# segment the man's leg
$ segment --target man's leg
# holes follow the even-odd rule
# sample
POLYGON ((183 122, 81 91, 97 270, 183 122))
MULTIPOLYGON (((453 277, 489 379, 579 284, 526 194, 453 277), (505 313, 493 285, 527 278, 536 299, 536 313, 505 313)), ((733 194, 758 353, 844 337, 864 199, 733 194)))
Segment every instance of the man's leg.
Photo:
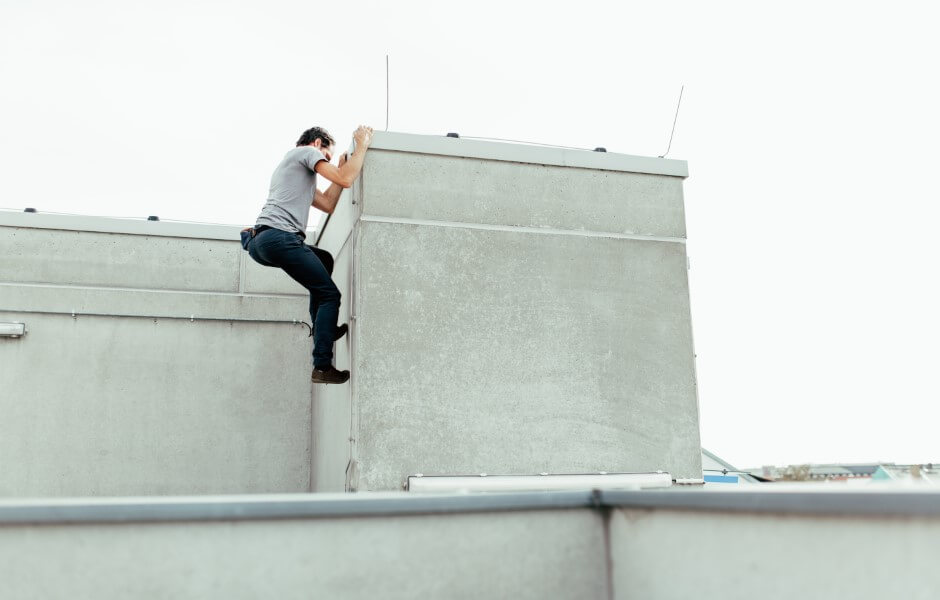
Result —
POLYGON ((316 368, 324 369, 332 365, 332 350, 336 336, 337 324, 341 295, 321 262, 307 246, 301 243, 295 249, 291 249, 279 266, 293 278, 310 291, 310 303, 311 317, 314 335, 313 363, 316 368))
POLYGON ((330 253, 322 249, 318 248, 314 246, 309 246, 319 259, 324 266, 328 273, 332 276, 333 269, 334 265, 334 259, 330 253))
MULTIPOLYGON (((329 275, 332 276, 334 261, 330 253, 314 246, 308 244, 308 248, 310 248, 321 262, 329 275)), ((317 314, 319 307, 319 299, 315 294, 310 294, 310 305, 309 309, 311 316, 311 323, 315 323, 317 314)), ((339 339, 346 335, 348 328, 348 324, 343 324, 335 329, 334 341, 339 339)), ((312 331, 310 335, 314 335, 312 331)))
POLYGON ((310 307, 314 338, 313 360, 315 369, 329 369, 332 364, 332 349, 337 333, 336 323, 341 299, 341 295, 322 263, 310 248, 304 244, 299 236, 274 229, 269 229, 259 234, 252 242, 252 248, 260 258, 273 265, 279 267, 309 291, 311 295, 310 307))
POLYGON ((309 312, 311 316, 311 337, 315 336, 315 332, 316 316, 318 312, 319 308, 319 302, 316 295, 310 292, 309 303, 309 312))

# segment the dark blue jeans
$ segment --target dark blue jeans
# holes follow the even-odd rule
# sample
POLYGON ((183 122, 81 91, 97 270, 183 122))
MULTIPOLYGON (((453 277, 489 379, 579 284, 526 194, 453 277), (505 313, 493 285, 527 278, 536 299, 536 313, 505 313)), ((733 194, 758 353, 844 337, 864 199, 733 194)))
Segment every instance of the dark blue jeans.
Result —
POLYGON ((257 262, 265 266, 280 268, 310 292, 310 313, 314 337, 313 362, 315 367, 322 368, 332 364, 332 351, 335 339, 341 294, 331 278, 327 269, 311 248, 303 243, 303 238, 297 234, 271 228, 258 233, 250 242, 248 248, 249 255, 257 262))

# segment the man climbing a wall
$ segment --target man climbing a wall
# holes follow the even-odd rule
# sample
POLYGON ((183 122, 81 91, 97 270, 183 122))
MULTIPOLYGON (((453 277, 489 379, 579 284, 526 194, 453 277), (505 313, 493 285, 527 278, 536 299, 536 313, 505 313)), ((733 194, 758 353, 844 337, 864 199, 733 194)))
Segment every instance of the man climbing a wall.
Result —
POLYGON ((344 187, 348 189, 361 172, 364 156, 372 140, 373 128, 361 126, 354 132, 354 150, 349 156, 341 155, 338 167, 331 164, 334 148, 334 138, 321 127, 314 127, 303 132, 294 149, 288 151, 273 173, 268 198, 254 226, 250 231, 247 249, 251 257, 262 265, 280 268, 310 292, 310 312, 314 338, 312 382, 340 384, 349 380, 349 370, 336 370, 332 363, 334 342, 347 333, 348 325, 337 326, 341 294, 332 280, 328 269, 310 246, 304 244, 310 206, 332 215, 344 187), (318 173, 332 183, 324 193, 316 188, 318 173))

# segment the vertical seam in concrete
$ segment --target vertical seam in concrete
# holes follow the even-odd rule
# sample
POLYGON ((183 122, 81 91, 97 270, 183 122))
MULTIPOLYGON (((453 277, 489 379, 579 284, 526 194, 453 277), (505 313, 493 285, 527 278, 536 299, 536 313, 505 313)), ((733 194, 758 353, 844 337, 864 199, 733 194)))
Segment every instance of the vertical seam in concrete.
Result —
POLYGON ((684 192, 684 188, 681 184, 679 188, 680 206, 682 207, 681 216, 681 225, 682 237, 686 239, 688 238, 688 233, 686 213, 685 207, 684 192))
POLYGON ((358 396, 358 369, 357 360, 359 329, 359 282, 361 274, 360 246, 361 218, 363 211, 365 168, 360 173, 354 194, 356 200, 355 217, 349 242, 351 255, 350 297, 350 321, 355 317, 353 330, 354 334, 350 340, 350 367, 352 374, 350 386, 350 461, 353 466, 353 486, 357 492, 360 486, 361 465, 359 464, 358 445, 360 438, 360 420, 358 396))
POLYGON ((603 536, 603 544, 606 596, 607 600, 613 600, 615 596, 614 589, 611 532, 612 508, 603 501, 600 490, 594 490, 592 497, 592 502, 601 519, 601 523, 603 536))
POLYGON ((365 169, 363 168, 360 172, 357 189, 354 192, 355 202, 359 207, 359 213, 362 214, 362 204, 364 196, 364 187, 365 169))
POLYGON ((308 493, 313 493, 315 484, 315 437, 316 433, 314 415, 314 399, 315 387, 312 381, 310 385, 309 404, 309 410, 310 414, 309 423, 308 448, 308 480, 307 489, 308 493))
POLYGON ((353 470, 347 476, 347 492, 351 486, 358 492, 361 467, 358 462, 359 420, 358 385, 357 343, 359 332, 358 305, 358 286, 360 263, 358 242, 359 243, 360 220, 353 223, 353 226, 349 240, 349 252, 351 252, 351 270, 349 288, 350 334, 350 367, 351 375, 349 385, 350 413, 349 426, 349 459, 347 469, 353 470))
MULTIPOLYGON (((692 383, 694 394, 696 413, 696 422, 700 424, 701 420, 700 402, 697 371, 697 357, 695 345, 693 316, 692 313, 692 304, 690 278, 690 264, 688 261, 688 254, 686 250, 687 267, 685 274, 686 280, 689 316, 689 332, 692 357, 691 355, 692 368, 691 371, 693 380, 692 383)), ((701 472, 701 452, 697 452, 694 460, 698 460, 698 471, 701 472)), ((701 434, 699 425, 699 438, 696 447, 701 447, 701 434)))

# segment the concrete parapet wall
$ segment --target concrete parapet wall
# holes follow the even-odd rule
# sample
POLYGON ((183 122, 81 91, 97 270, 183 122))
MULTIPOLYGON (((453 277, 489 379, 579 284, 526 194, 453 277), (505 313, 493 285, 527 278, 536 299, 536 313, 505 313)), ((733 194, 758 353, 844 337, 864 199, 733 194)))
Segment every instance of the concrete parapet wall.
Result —
POLYGON ((360 234, 361 278, 358 290, 357 378, 362 489, 395 489, 408 473, 442 474, 631 471, 665 470, 680 477, 701 476, 684 248, 680 244, 564 235, 540 235, 466 228, 363 222, 360 234))
POLYGON ((28 333, 20 339, 0 339, 0 376, 5 384, 0 399, 0 496, 52 496, 207 493, 303 492, 310 489, 311 423, 308 328, 292 321, 308 321, 306 291, 281 273, 255 265, 238 245, 238 229, 199 225, 147 223, 34 214, 2 214, 0 226, 0 320, 26 322, 28 333))
MULTIPOLYGON (((596 153, 577 153, 472 141, 377 133, 361 178, 323 231, 323 244, 334 252, 343 243, 352 250, 344 292, 353 320, 350 341, 352 379, 346 397, 351 412, 314 422, 315 438, 335 444, 331 454, 349 453, 345 490, 398 490, 408 474, 518 474, 663 470, 681 478, 701 478, 697 403, 689 301, 682 181, 684 163, 596 153), (334 433, 349 430, 347 441, 334 433)), ((336 402, 337 391, 314 389, 316 403, 336 402)), ((335 491, 338 487, 314 485, 316 490, 335 491)))
POLYGON ((263 268, 247 258, 238 243, 238 229, 233 227, 218 228, 233 236, 226 240, 205 237, 205 225, 191 225, 190 237, 184 237, 187 225, 174 222, 172 231, 175 235, 158 235, 160 223, 152 224, 153 234, 135 234, 118 231, 121 220, 55 216, 58 227, 87 227, 96 221, 117 221, 111 233, 77 229, 49 229, 47 215, 4 214, 0 224, 4 232, 0 239, 0 283, 13 283, 136 289, 151 291, 173 291, 279 295, 302 295, 303 289, 276 270, 263 268))
POLYGON ((940 535, 940 519, 884 517, 855 518, 808 515, 706 514, 682 511, 620 510, 613 511, 610 524, 614 589, 625 591, 616 597, 664 600, 686 600, 690 598, 720 598, 724 600, 771 600, 852 598, 857 599, 905 598, 926 600, 937 596, 933 573, 940 555, 936 541, 940 535))
POLYGON ((688 598, 723 599, 927 599, 935 597, 934 566, 940 558, 940 499, 935 491, 899 490, 830 491, 817 487, 807 492, 748 491, 728 493, 693 490, 450 495, 428 497, 410 494, 292 495, 286 497, 127 499, 0 502, 0 579, 5 596, 24 600, 148 597, 219 599, 258 598, 535 598, 684 600, 688 598))
POLYGON ((476 598, 603 598, 606 585, 605 564, 595 558, 603 544, 603 522, 595 513, 561 510, 515 512, 370 516, 339 518, 142 523, 115 525, 78 524, 70 526, 0 526, 0 578, 6 595, 23 600, 61 598, 73 600, 122 598, 285 599, 318 597, 351 599, 476 598))
MULTIPOLYGON (((314 386, 312 398, 313 422, 313 447, 311 469, 312 490, 323 492, 337 492, 350 491, 349 481, 354 475, 355 464, 351 464, 351 432, 353 428, 353 382, 345 385, 314 386)), ((355 208, 344 195, 343 210, 333 213, 331 236, 321 241, 320 247, 329 250, 335 258, 333 280, 342 294, 338 323, 350 323, 351 331, 355 332, 356 322, 352 320, 354 295, 352 295, 354 270, 353 265, 354 256, 352 234, 355 208)), ((334 365, 339 369, 350 369, 355 339, 351 333, 334 344, 334 365)))
POLYGON ((28 323, 25 338, 0 340, 0 377, 9 382, 0 401, 0 495, 151 494, 384 490, 399 489, 407 475, 665 470, 680 478, 701 478, 698 424, 686 264, 681 161, 532 148, 512 145, 378 133, 362 174, 316 240, 337 258, 333 277, 344 296, 339 321, 350 323, 350 334, 336 345, 336 366, 353 371, 349 385, 310 388, 308 329, 295 323, 309 320, 306 291, 279 270, 258 266, 240 249, 236 227, 0 212, 0 318, 28 323))
POLYGON ((685 238, 682 178, 661 175, 485 160, 451 156, 434 156, 376 149, 369 153, 363 175, 363 212, 368 215, 441 221, 648 235, 685 238))

